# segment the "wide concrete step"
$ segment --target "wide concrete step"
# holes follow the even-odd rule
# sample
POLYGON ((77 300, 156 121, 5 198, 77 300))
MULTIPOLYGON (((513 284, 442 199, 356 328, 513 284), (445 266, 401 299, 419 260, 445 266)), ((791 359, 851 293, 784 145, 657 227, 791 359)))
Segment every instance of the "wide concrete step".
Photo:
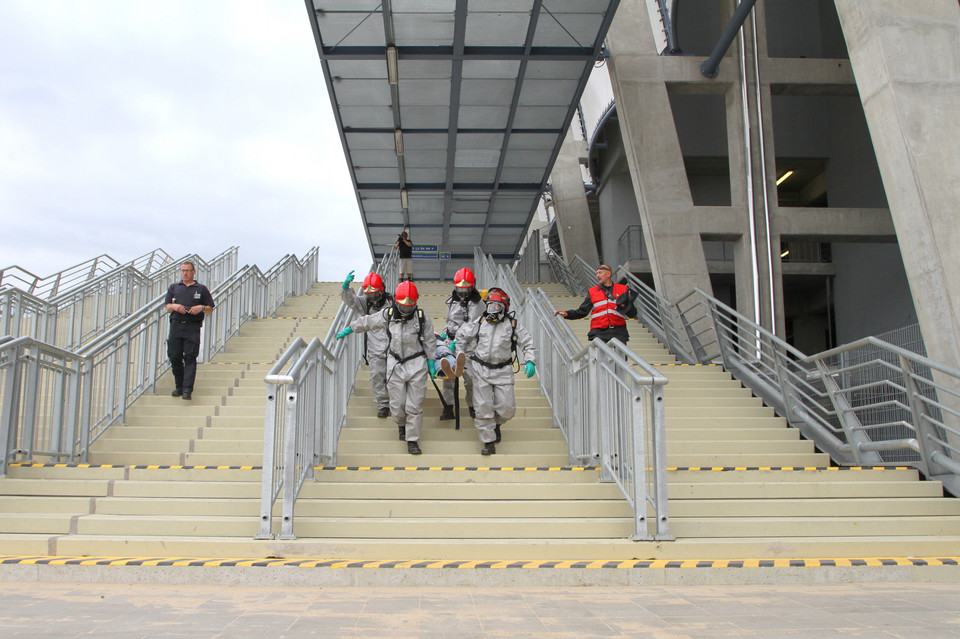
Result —
POLYGON ((680 539, 670 542, 635 542, 625 537, 618 539, 517 539, 504 537, 497 539, 416 539, 394 540, 355 538, 299 538, 295 540, 257 541, 250 537, 232 536, 214 537, 170 536, 72 535, 59 537, 51 542, 49 535, 23 535, 4 537, 13 554, 44 555, 51 544, 54 554, 76 556, 115 556, 118 548, 123 549, 123 556, 156 557, 236 557, 337 558, 347 560, 379 560, 398 557, 430 561, 508 560, 605 561, 645 558, 678 560, 748 558, 950 556, 960 543, 960 536, 934 536, 923 538, 911 536, 855 537, 804 537, 717 539, 680 539))
POLYGON ((478 441, 475 454, 434 454, 431 442, 422 440, 419 444, 424 453, 420 455, 410 455, 406 453, 406 446, 401 442, 397 442, 405 452, 393 454, 385 453, 358 455, 337 455, 337 466, 386 467, 559 467, 568 465, 568 455, 530 454, 510 454, 510 442, 497 443, 497 454, 489 456, 480 455, 481 446, 478 441))
POLYGON ((734 518, 710 517, 671 517, 671 533, 679 537, 739 538, 748 537, 760 538, 801 537, 817 537, 821 536, 838 537, 927 536, 960 536, 960 518, 948 515, 915 516, 905 517, 895 515, 891 516, 859 517, 855 516, 845 517, 802 516, 796 517, 759 516, 734 518))
MULTIPOLYGON (((498 453, 516 455, 525 454, 552 455, 565 458, 569 449, 563 440, 536 440, 532 441, 507 438, 496 445, 498 453)), ((402 453, 406 451, 406 444, 395 437, 388 442, 368 441, 341 441, 338 449, 340 458, 361 455, 379 455, 385 453, 402 453)), ((421 447, 428 447, 432 455, 442 455, 457 456, 468 455, 474 452, 478 454, 481 447, 478 437, 474 436, 472 441, 452 441, 444 439, 421 439, 421 447)))
MULTIPOLYGON (((543 426, 541 421, 522 421, 518 423, 511 421, 502 427, 501 433, 512 441, 562 441, 562 435, 558 430, 543 426)), ((461 420, 461 430, 457 431, 450 426, 453 422, 440 422, 438 426, 425 428, 422 431, 424 440, 437 441, 468 441, 472 443, 478 439, 472 421, 468 419, 461 420)), ((381 428, 365 428, 354 426, 341 430, 340 445, 350 442, 379 442, 397 440, 397 427, 391 421, 381 428)))
MULTIPOLYGON (((397 518, 352 517, 348 518, 298 517, 296 521, 298 537, 317 537, 398 539, 457 538, 461 539, 544 538, 564 539, 581 538, 626 538, 633 532, 632 518, 586 518, 582 519, 554 517, 516 519, 507 517, 420 518, 397 518)), ((253 537, 259 530, 258 518, 207 515, 183 516, 148 515, 144 516, 92 514, 78 518, 75 523, 78 535, 109 535, 122 528, 127 536, 236 536, 253 537)))

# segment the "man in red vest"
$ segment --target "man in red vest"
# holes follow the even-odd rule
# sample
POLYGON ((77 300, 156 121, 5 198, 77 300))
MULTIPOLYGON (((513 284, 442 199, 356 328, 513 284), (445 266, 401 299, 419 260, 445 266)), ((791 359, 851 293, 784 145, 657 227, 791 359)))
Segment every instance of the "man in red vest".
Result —
POLYGON ((637 312, 634 303, 637 294, 626 286, 612 281, 612 271, 609 265, 601 264, 596 271, 598 285, 589 289, 586 298, 579 308, 568 310, 558 310, 554 313, 569 320, 581 319, 590 314, 591 322, 588 340, 599 339, 605 343, 615 338, 626 344, 629 338, 626 322, 627 317, 636 318, 637 312))

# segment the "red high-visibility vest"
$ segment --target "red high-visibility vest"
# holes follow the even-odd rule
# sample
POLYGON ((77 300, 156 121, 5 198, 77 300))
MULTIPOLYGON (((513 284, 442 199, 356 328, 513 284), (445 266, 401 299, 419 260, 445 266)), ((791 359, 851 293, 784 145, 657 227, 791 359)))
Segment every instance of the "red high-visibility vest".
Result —
POLYGON ((626 326, 626 317, 616 310, 616 298, 628 291, 628 286, 614 282, 612 290, 613 299, 609 299, 599 285, 589 289, 589 294, 593 307, 591 313, 591 320, 590 329, 602 329, 614 326, 626 326))

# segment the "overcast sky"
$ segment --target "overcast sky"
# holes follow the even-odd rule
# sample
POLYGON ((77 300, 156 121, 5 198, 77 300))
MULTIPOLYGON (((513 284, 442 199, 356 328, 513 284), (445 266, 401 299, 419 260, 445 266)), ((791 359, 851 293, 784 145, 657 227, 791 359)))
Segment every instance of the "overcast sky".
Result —
POLYGON ((340 280, 351 268, 363 273, 371 261, 304 3, 300 0, 0 0, 0 269, 15 264, 42 277, 104 253, 123 263, 159 247, 175 257, 194 252, 208 260, 234 244, 240 248, 240 264, 256 264, 264 271, 286 253, 305 254, 314 244, 321 247, 320 280, 340 280))

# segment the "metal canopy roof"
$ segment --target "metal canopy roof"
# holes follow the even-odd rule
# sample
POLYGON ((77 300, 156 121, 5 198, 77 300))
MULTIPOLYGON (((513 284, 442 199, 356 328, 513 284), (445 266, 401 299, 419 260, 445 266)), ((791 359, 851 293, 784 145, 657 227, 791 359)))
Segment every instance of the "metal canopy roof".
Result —
POLYGON ((391 248, 406 224, 415 245, 437 245, 440 252, 449 252, 453 261, 417 260, 417 278, 446 278, 446 270, 473 259, 474 245, 503 261, 516 256, 601 46, 619 0, 306 0, 322 65, 371 250, 377 259, 391 248))

